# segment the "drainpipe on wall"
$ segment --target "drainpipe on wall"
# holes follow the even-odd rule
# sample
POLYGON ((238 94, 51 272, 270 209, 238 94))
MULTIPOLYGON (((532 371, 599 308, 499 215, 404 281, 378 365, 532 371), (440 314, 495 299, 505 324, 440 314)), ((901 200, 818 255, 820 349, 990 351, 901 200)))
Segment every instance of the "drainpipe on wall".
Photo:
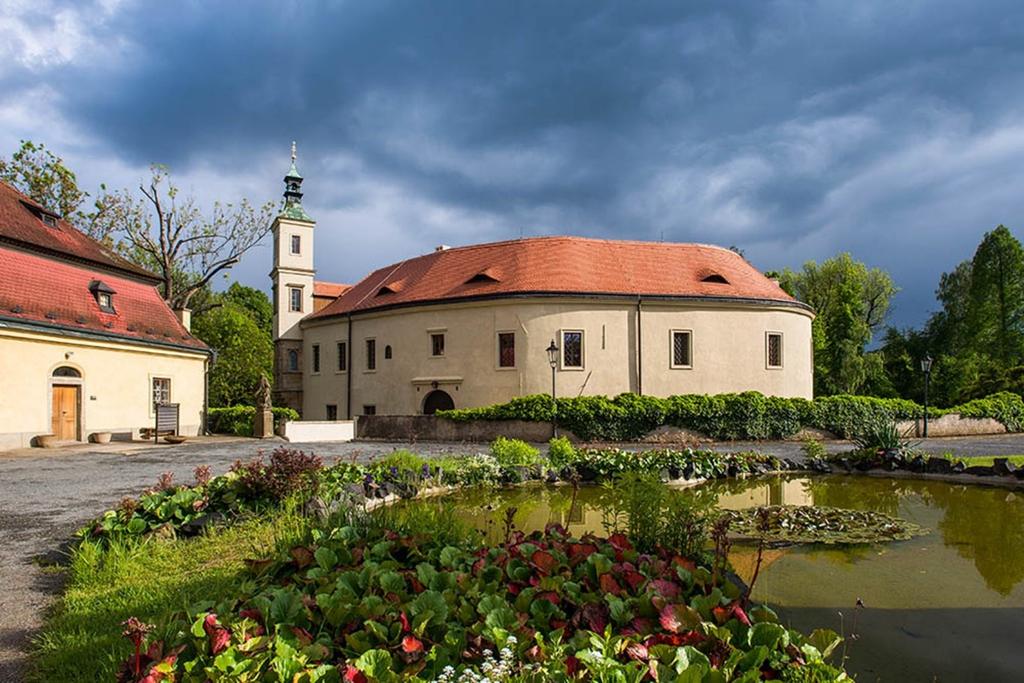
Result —
POLYGON ((643 395, 642 382, 642 362, 643 358, 642 349, 642 299, 638 294, 636 306, 637 352, 636 362, 637 380, 637 391, 638 395, 643 395))
POLYGON ((352 363, 353 354, 352 345, 352 315, 348 312, 347 317, 348 322, 347 329, 347 340, 346 351, 347 358, 346 365, 347 369, 346 378, 347 390, 346 399, 346 406, 347 420, 352 420, 353 411, 352 410, 352 377, 354 370, 352 363))
POLYGON ((216 351, 211 351, 204 359, 204 392, 202 416, 202 421, 200 433, 203 435, 209 435, 208 422, 208 407, 209 385, 209 373, 211 362, 216 354, 216 351))

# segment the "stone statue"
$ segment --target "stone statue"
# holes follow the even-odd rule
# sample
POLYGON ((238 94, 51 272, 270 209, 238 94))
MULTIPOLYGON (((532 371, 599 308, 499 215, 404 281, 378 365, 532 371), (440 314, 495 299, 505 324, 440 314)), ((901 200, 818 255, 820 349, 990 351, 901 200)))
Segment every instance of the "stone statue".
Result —
POLYGON ((253 433, 256 438, 269 438, 274 435, 273 428, 273 417, 271 409, 271 386, 266 376, 261 376, 259 385, 256 394, 256 409, 254 418, 253 433))
POLYGON ((271 410, 271 387, 266 375, 261 375, 260 381, 256 393, 256 399, 257 409, 267 411, 271 410))

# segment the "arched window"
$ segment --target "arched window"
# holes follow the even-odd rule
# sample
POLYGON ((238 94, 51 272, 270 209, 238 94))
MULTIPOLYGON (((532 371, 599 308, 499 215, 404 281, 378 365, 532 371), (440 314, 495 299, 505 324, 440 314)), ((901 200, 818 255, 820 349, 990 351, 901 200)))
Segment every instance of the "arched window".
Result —
POLYGON ((384 358, 387 360, 392 359, 392 348, 390 345, 386 345, 384 351, 384 358))
POLYGON ((295 350, 288 350, 288 365, 289 371, 294 372, 299 372, 299 363, 298 352, 295 350))
POLYGON ((52 374, 53 377, 74 378, 81 378, 81 374, 79 370, 69 366, 62 366, 55 369, 52 374))

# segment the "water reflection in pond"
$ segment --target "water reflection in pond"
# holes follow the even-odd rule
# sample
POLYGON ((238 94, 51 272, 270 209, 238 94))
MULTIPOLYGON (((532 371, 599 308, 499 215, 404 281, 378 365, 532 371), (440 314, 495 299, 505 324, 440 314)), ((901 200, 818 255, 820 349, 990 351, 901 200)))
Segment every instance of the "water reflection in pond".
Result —
MULTIPOLYGON (((755 599, 772 604, 792 627, 807 631, 822 626, 859 637, 848 641, 848 669, 861 681, 983 681, 1024 680, 1024 649, 1019 644, 1024 628, 1024 492, 994 487, 960 485, 934 481, 864 477, 830 476, 724 481, 684 490, 684 494, 723 508, 736 509, 765 504, 820 505, 881 512, 903 518, 930 530, 929 535, 897 543, 848 547, 799 546, 769 551, 754 593, 755 599), (867 607, 854 609, 858 597, 867 607)), ((549 522, 559 522, 578 535, 587 531, 602 532, 603 509, 610 494, 599 488, 580 488, 574 503, 572 488, 535 486, 515 490, 461 495, 457 501, 463 517, 496 538, 500 533, 500 514, 511 505, 517 507, 516 526, 529 530, 542 528, 549 522)), ((752 568, 753 548, 736 546, 731 559, 741 575, 748 579, 752 568)))

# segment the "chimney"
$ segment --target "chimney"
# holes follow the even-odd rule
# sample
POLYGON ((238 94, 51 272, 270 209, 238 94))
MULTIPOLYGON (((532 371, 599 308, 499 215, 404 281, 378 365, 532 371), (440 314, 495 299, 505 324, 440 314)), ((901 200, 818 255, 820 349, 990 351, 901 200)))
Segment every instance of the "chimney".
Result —
POLYGON ((189 332, 191 332, 191 309, 187 308, 183 308, 179 309, 175 309, 174 313, 180 324, 189 332))

